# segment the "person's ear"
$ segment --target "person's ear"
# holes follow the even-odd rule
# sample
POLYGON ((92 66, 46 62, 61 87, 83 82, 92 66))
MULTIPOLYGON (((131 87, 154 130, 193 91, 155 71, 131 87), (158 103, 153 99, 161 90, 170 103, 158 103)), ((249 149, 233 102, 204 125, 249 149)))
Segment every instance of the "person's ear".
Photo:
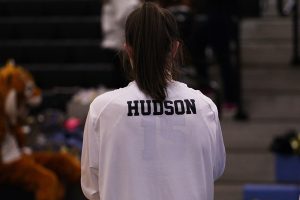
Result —
POLYGON ((176 56, 178 49, 180 45, 180 42, 177 40, 173 42, 171 51, 172 55, 172 59, 173 58, 176 56))
POLYGON ((133 51, 131 46, 130 46, 126 43, 124 43, 124 48, 126 52, 130 59, 132 59, 133 51))
POLYGON ((126 52, 128 56, 131 67, 133 68, 133 60, 132 62, 133 55, 133 51, 131 46, 126 43, 124 43, 124 49, 126 52))

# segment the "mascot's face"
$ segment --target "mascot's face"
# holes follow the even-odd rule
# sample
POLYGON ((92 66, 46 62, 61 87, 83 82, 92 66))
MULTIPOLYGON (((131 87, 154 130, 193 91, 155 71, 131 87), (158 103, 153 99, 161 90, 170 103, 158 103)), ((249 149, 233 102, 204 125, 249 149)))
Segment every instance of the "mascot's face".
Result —
POLYGON ((4 108, 6 113, 12 120, 12 121, 16 121, 16 119, 20 114, 26 105, 33 106, 40 104, 41 100, 41 90, 36 86, 32 76, 29 72, 24 69, 20 67, 15 65, 14 61, 10 61, 2 68, 0 68, 0 87, 3 92, 4 90, 5 98, 5 104, 4 108))

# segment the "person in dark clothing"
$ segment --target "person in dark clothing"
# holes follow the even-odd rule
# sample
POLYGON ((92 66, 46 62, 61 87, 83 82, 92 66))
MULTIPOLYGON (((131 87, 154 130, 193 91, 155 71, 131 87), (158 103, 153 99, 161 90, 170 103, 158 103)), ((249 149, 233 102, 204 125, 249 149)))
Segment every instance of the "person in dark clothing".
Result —
POLYGON ((187 45, 191 55, 193 64, 196 66, 199 76, 199 87, 205 90, 210 89, 210 81, 206 51, 208 45, 212 49, 214 56, 220 67, 223 88, 224 100, 224 108, 228 107, 230 109, 236 108, 238 97, 237 76, 236 67, 232 59, 230 45, 233 35, 233 17, 237 16, 237 0, 194 0, 192 4, 195 13, 195 17, 192 31, 189 39, 187 45))

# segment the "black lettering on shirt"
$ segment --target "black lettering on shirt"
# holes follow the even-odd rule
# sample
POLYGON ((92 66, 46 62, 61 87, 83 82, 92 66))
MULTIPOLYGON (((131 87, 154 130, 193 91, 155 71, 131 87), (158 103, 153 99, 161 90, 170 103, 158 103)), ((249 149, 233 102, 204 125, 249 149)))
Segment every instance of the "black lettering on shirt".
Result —
POLYGON ((177 115, 181 115, 185 114, 185 110, 184 103, 182 100, 175 100, 174 103, 175 108, 175 112, 177 115))
POLYGON ((174 110, 173 103, 172 101, 166 100, 165 102, 164 100, 165 114, 168 115, 173 115, 174 114, 174 110))
POLYGON ((139 114, 138 109, 139 111, 138 106, 139 101, 137 100, 135 100, 134 102, 133 100, 134 104, 133 106, 132 103, 132 101, 127 101, 128 107, 128 116, 133 116, 133 110, 134 112, 134 116, 139 116, 139 114))
POLYGON ((196 104, 194 99, 186 99, 182 100, 166 100, 162 102, 157 100, 139 100, 127 101, 128 109, 128 116, 136 116, 143 115, 141 116, 156 115, 172 115, 197 114, 196 104))
POLYGON ((185 99, 184 101, 186 106, 186 114, 192 114, 190 113, 196 114, 196 109, 195 100, 193 99, 187 100, 189 99, 185 99))
POLYGON ((163 113, 163 103, 159 101, 155 100, 152 100, 153 108, 154 108, 153 111, 153 115, 162 115, 163 113))
POLYGON ((145 100, 140 100, 141 108, 141 114, 144 115, 150 115, 151 113, 151 100, 146 100, 147 105, 145 107, 145 100))

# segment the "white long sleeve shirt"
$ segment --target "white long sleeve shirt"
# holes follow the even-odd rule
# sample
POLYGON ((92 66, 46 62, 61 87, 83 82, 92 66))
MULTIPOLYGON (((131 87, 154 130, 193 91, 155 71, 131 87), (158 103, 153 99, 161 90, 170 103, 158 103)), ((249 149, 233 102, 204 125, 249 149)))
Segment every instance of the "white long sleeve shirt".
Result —
POLYGON ((132 82, 126 87, 106 93, 96 98, 91 105, 85 125, 82 158, 81 162, 82 168, 82 176, 81 181, 82 189, 86 197, 91 200, 213 200, 214 181, 223 174, 225 163, 225 150, 216 107, 211 100, 198 91, 194 90, 179 82, 174 81, 167 86, 168 98, 163 102, 154 101, 140 91, 136 83, 132 82))

